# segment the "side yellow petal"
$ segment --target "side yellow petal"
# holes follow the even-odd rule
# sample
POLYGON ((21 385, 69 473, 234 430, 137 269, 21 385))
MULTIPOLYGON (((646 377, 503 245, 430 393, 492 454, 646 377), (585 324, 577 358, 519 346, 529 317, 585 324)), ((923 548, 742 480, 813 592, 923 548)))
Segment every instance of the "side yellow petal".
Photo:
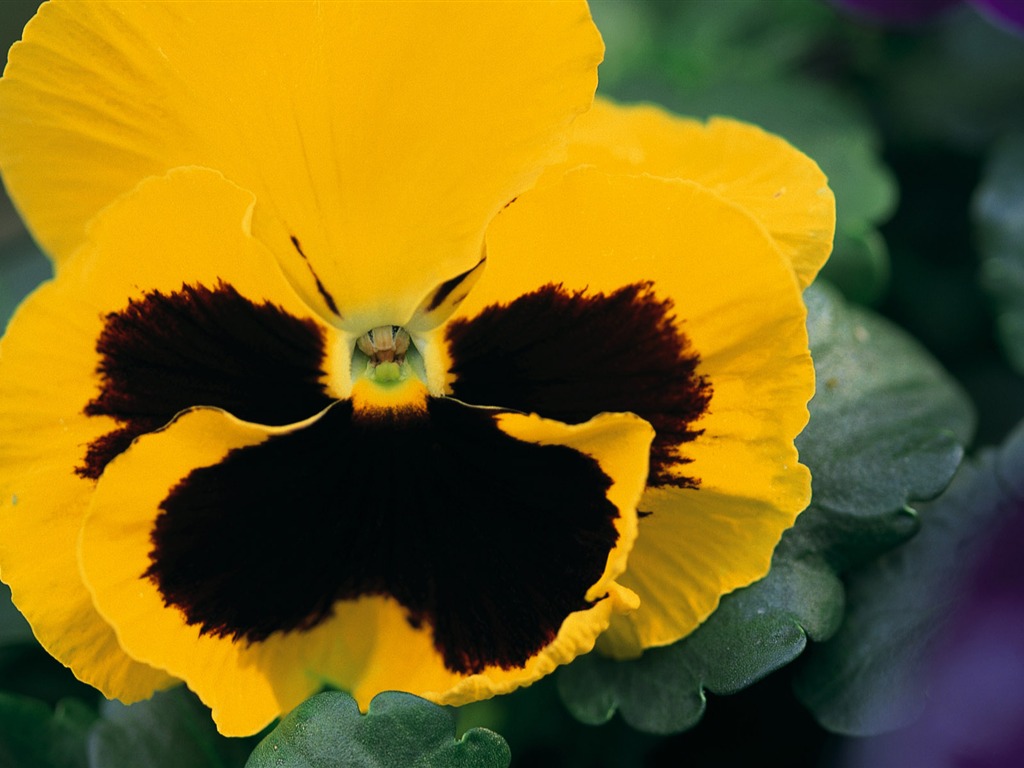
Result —
MULTIPOLYGON (((35 460, 31 471, 20 473, 16 482, 2 482, 0 493, 0 578, 11 587, 14 601, 28 621, 42 646, 72 671, 78 679, 100 690, 108 698, 117 696, 127 704, 148 698, 156 691, 179 682, 165 672, 130 657, 123 651, 111 627, 100 617, 81 578, 75 550, 78 534, 90 495, 82 489, 83 481, 68 471, 68 455, 55 451, 49 460, 35 460)), ((70 427, 67 433, 68 439, 88 438, 88 434, 70 427)), ((0 461, 7 467, 7 458, 2 451, 0 461)))
POLYGON ((214 168, 258 197, 253 229, 280 261, 300 294, 326 317, 356 334, 384 324, 405 325, 429 290, 477 264, 486 222, 506 203, 535 180, 544 165, 563 156, 567 125, 591 103, 603 47, 584 2, 410 2, 188 2, 118 3, 58 0, 43 5, 12 52, 0 86, 0 164, 6 185, 37 239, 61 263, 81 241, 85 223, 101 208, 144 178, 184 164, 214 168))
MULTIPOLYGON (((806 405, 815 389, 805 325, 805 309, 789 264, 759 222, 738 205, 694 183, 642 176, 610 176, 592 168, 580 169, 523 195, 497 218, 488 232, 489 260, 484 274, 462 307, 460 317, 471 318, 492 303, 507 303, 548 283, 562 284, 566 290, 610 293, 625 285, 650 281, 654 295, 674 302, 675 325, 700 357, 696 373, 706 377, 712 392, 706 413, 692 425, 701 434, 680 446, 686 475, 698 480, 696 489, 649 488, 638 509, 655 513, 640 520, 639 537, 621 583, 641 596, 641 607, 629 616, 613 618, 613 633, 600 647, 619 656, 635 655, 644 647, 669 643, 689 633, 716 607, 721 595, 764 576, 779 538, 809 501, 811 477, 799 461, 793 441, 809 419, 806 405), (707 552, 731 551, 730 557, 708 558, 707 552)), ((581 336, 573 342, 589 349, 603 340, 581 336)))
POLYGON ((677 116, 653 105, 620 105, 598 98, 592 109, 573 124, 568 159, 563 169, 588 164, 610 173, 644 174, 694 181, 739 205, 761 223, 784 256, 790 260, 802 288, 810 284, 831 252, 835 223, 835 202, 826 178, 816 163, 784 140, 752 125, 719 116, 706 122, 677 116))
POLYGON ((150 291, 175 292, 186 282, 214 285, 223 280, 254 301, 271 301, 310 321, 313 316, 291 290, 273 258, 246 233, 253 196, 209 171, 181 170, 166 178, 150 180, 99 216, 91 231, 92 241, 71 257, 57 276, 27 299, 10 323, 0 347, 0 545, 1 574, 44 647, 79 676, 108 695, 134 701, 169 683, 170 677, 129 659, 120 649, 109 626, 99 617, 81 580, 75 551, 77 535, 96 482, 80 472, 88 447, 119 426, 109 415, 86 416, 87 405, 101 392, 100 355, 97 346, 108 313, 120 311, 150 291))

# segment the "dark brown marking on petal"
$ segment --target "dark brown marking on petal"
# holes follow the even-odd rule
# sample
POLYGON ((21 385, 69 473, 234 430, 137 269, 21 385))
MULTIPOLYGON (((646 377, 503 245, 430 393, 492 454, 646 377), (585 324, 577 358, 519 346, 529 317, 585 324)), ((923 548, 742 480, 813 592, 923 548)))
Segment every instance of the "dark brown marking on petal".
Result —
POLYGON ((324 341, 321 329, 312 321, 294 317, 272 303, 254 303, 223 282, 213 289, 200 285, 183 285, 181 290, 169 293, 149 292, 120 311, 107 314, 96 348, 101 358, 97 370, 101 378, 100 392, 83 410, 89 416, 112 416, 120 426, 89 444, 82 465, 75 469, 79 476, 96 480, 110 461, 127 448, 134 438, 163 426, 184 409, 200 405, 223 408, 239 418, 264 424, 282 425, 304 420, 333 402, 322 388, 324 341))
POLYGON ((426 309, 427 312, 431 312, 438 308, 451 294, 460 285, 475 271, 486 261, 482 258, 476 265, 455 277, 448 280, 439 285, 430 299, 426 309))
POLYGON ((176 605, 203 633, 259 643, 274 633, 308 630, 331 616, 337 601, 373 595, 390 596, 405 608, 413 626, 428 626, 446 667, 458 673, 477 673, 489 665, 516 669, 552 641, 568 614, 589 607, 586 592, 603 574, 608 554, 617 541, 616 508, 605 497, 611 481, 594 459, 563 446, 527 444, 498 430, 493 411, 470 408, 449 399, 430 399, 425 410, 353 412, 351 401, 340 401, 311 426, 231 453, 218 465, 195 470, 170 491, 152 530, 151 565, 145 575, 157 585, 167 605, 176 605))
POLYGON ((341 314, 333 297, 326 289, 326 288, 308 260, 308 258, 301 247, 300 242, 296 236, 291 235, 290 239, 295 249, 306 264, 315 282, 318 291, 332 313, 340 318, 341 314))
POLYGON ((651 448, 650 484, 696 488, 699 478, 679 476, 674 469, 689 461, 678 449, 702 433, 691 426, 708 409, 712 394, 711 382, 698 373, 699 357, 675 321, 672 301, 657 298, 651 283, 637 283, 608 294, 566 291, 562 286, 549 284, 506 305, 490 305, 474 318, 455 321, 447 329, 454 379, 453 397, 477 405, 498 405, 570 423, 581 423, 603 412, 633 412, 650 422, 657 432, 651 448))

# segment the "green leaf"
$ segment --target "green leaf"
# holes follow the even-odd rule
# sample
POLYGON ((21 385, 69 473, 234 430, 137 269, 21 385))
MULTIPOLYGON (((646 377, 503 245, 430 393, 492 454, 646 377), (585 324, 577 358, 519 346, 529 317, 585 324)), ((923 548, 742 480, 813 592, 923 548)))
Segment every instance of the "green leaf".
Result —
POLYGON ((810 405, 811 421, 798 440, 802 460, 813 470, 814 500, 777 547, 768 577, 723 598, 719 609, 693 634, 670 647, 649 650, 637 661, 616 662, 591 653, 558 673, 559 692, 570 711, 584 723, 605 723, 617 710, 634 728, 653 733, 672 733, 690 728, 700 720, 705 706, 704 690, 722 694, 736 692, 792 661, 805 650, 808 638, 821 642, 837 631, 846 597, 838 574, 909 538, 917 528, 916 518, 907 503, 939 494, 955 471, 974 424, 970 403, 954 381, 905 333, 871 313, 850 307, 832 290, 819 285, 806 291, 809 331, 819 390, 810 405))
POLYGON ((226 739, 217 733, 209 712, 186 688, 180 687, 155 694, 151 699, 128 706, 108 701, 102 711, 104 719, 95 725, 90 735, 88 749, 90 768, 225 768, 240 764, 240 757, 233 758, 240 744, 245 752, 251 747, 247 741, 226 739))
POLYGON ((1002 342, 1012 365, 1019 373, 1024 373, 1024 133, 1016 133, 1006 138, 992 153, 983 179, 975 196, 973 214, 983 261, 981 281, 995 301, 997 312, 997 325, 1002 342))
POLYGON ((507 768, 512 756, 502 737, 486 729, 474 728, 456 740, 454 715, 448 710, 409 694, 394 692, 381 693, 372 699, 367 715, 361 715, 355 701, 345 693, 330 692, 316 695, 290 713, 253 751, 246 768, 447 768, 507 768))
POLYGON ((647 650, 638 660, 621 662, 591 654, 577 660, 558 674, 559 691, 571 712, 583 722, 595 725, 608 721, 618 709, 628 724, 647 733, 669 734, 686 730, 697 724, 705 712, 705 689, 718 694, 735 693, 795 659, 806 646, 807 634, 824 634, 838 625, 842 602, 841 585, 825 567, 811 568, 796 562, 777 563, 767 578, 724 599, 716 612, 695 632, 672 646, 647 650))
POLYGON ((0 764, 6 768, 87 768, 86 749, 86 737, 89 727, 96 715, 91 709, 72 699, 60 702, 55 711, 44 703, 30 698, 0 693, 0 764))
POLYGON ((900 728, 915 719, 927 702, 927 664, 941 632, 957 603, 957 588, 972 561, 974 552, 1012 498, 1024 501, 1024 425, 1020 426, 1000 453, 990 452, 962 466, 950 487, 939 499, 920 508, 921 532, 909 542, 848 576, 849 609, 840 631, 829 641, 812 649, 795 682, 798 698, 810 708, 823 726, 838 733, 863 736, 900 728))
POLYGON ((974 411, 963 389, 911 337, 891 323, 866 311, 847 306, 830 290, 817 284, 804 293, 808 309, 808 328, 817 381, 810 422, 797 441, 802 460, 811 468, 813 477, 813 506, 826 512, 853 517, 874 517, 898 510, 911 499, 927 499, 939 493, 949 481, 962 457, 962 445, 970 441, 974 427, 974 411))

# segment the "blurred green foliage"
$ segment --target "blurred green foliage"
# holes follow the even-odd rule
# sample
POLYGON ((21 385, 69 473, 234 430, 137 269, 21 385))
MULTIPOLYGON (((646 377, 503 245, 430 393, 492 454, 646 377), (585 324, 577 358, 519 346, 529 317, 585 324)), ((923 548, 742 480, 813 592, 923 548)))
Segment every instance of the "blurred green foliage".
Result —
POLYGON ((1024 478, 1024 430, 1019 430, 1000 451, 986 451, 976 459, 964 463, 946 494, 921 509, 921 530, 911 541, 854 571, 847 579, 851 605, 841 631, 810 654, 795 683, 799 697, 831 731, 853 735, 872 735, 910 724, 921 712, 927 698, 927 675, 935 646, 957 605, 957 587, 964 570, 989 543, 984 532, 998 529, 999 514, 1006 514, 1014 492, 1010 489, 1024 478))
POLYGON ((1010 362, 1017 372, 1024 374, 1024 131, 1017 131, 1006 135, 995 147, 988 158, 984 175, 974 197, 974 212, 978 233, 978 243, 982 258, 982 283, 994 299, 1000 336, 1010 362))

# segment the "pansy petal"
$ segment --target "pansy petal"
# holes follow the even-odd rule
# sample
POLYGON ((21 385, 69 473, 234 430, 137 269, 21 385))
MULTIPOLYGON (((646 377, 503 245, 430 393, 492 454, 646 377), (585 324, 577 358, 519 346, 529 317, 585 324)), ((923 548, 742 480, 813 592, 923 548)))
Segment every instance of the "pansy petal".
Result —
POLYGON ((353 690, 364 708, 378 691, 397 687, 450 704, 499 693, 534 680, 591 647, 614 611, 635 607, 635 598, 616 583, 636 534, 635 504, 643 489, 651 428, 629 414, 607 414, 578 427, 431 399, 425 413, 368 416, 343 400, 304 424, 274 429, 240 422, 219 411, 201 408, 182 415, 166 429, 143 437, 111 463, 98 485, 81 541, 82 568, 99 610, 114 627, 128 652, 185 680, 212 708, 221 732, 251 734, 326 683, 353 690))
POLYGON ((235 410, 243 418, 270 423, 287 423, 307 418, 331 401, 321 380, 320 364, 331 330, 319 326, 289 286, 271 256, 245 232, 253 197, 210 171, 181 170, 164 179, 151 179, 100 216, 91 231, 92 240, 70 259, 55 280, 43 286, 19 308, 0 347, 0 535, 0 570, 41 641, 53 654, 102 691, 134 699, 148 694, 162 677, 140 674, 138 689, 128 685, 130 661, 117 651, 112 634, 96 614, 78 573, 74 546, 88 499, 106 464, 140 434, 163 425, 182 409, 203 403, 235 410), (107 669, 93 658, 104 644, 111 648, 107 669))
MULTIPOLYGON (((144 576, 149 565, 150 538, 159 503, 178 480, 196 466, 215 462, 231 449, 258 444, 273 434, 287 433, 291 428, 269 428, 241 422, 217 410, 199 409, 181 416, 164 431, 146 436, 112 463, 97 487, 80 543, 82 571, 103 616, 117 628, 119 639, 133 657, 147 660, 164 668, 175 668, 212 708, 220 730, 227 735, 251 734, 319 689, 324 682, 305 673, 306 654, 313 658, 328 649, 325 625, 305 634, 301 646, 280 635, 255 644, 224 642, 184 623, 177 609, 165 607, 162 596, 144 576), (158 462, 147 461, 156 448, 158 462)), ((330 637, 336 679, 350 679, 358 670, 372 643, 372 633, 361 630, 375 622, 375 613, 370 606, 350 606, 338 612, 339 623, 330 637)), ((248 554, 228 546, 223 557, 236 558, 248 554)))
POLYGON ((325 316, 358 334, 384 323, 404 325, 430 290, 477 264, 487 221, 564 151, 565 131, 571 119, 591 104, 602 45, 584 2, 503 3, 259 2, 106 3, 82 1, 45 3, 12 52, 0 89, 0 164, 9 190, 39 241, 60 260, 82 239, 83 225, 102 207, 145 177, 185 164, 214 168, 258 197, 253 230, 270 247, 301 295, 325 316))
MULTIPOLYGON (((806 473, 796 471, 776 474, 778 485, 769 495, 756 491, 747 497, 729 487, 726 491, 702 486, 698 502, 688 497, 693 491, 670 488, 648 488, 640 505, 649 515, 641 520, 642 538, 631 555, 629 572, 621 581, 641 596, 643 610, 628 617, 613 617, 609 630, 597 641, 600 652, 619 658, 633 658, 643 649, 671 643, 695 629, 717 607, 718 597, 751 583, 750 573, 768 573, 772 548, 765 543, 778 540, 780 530, 789 526, 793 516, 785 507, 789 499, 808 497, 806 473)), ((764 466, 756 468, 759 478, 766 474, 764 466)))
MULTIPOLYGON (((11 586, 14 600, 29 622, 38 640, 49 653, 73 670, 76 677, 110 697, 118 695, 126 704, 147 698, 154 692, 177 682, 166 673, 126 656, 109 625, 99 616, 82 581, 76 556, 76 543, 89 495, 82 492, 82 480, 68 470, 69 456, 56 450, 50 458, 36 461, 30 471, 21 471, 13 483, 7 475, 6 445, 0 451, 5 476, 0 487, 0 577, 11 586)), ((69 437, 75 440, 75 430, 71 427, 69 437)))
POLYGON ((757 127, 727 118, 713 118, 707 122, 675 116, 653 105, 622 106, 598 98, 592 109, 573 124, 567 168, 588 164, 611 173, 640 173, 695 181, 743 207, 763 225, 786 258, 790 260, 802 287, 809 285, 831 252, 835 220, 835 202, 825 177, 815 162, 782 139, 757 127))
POLYGON ((652 470, 653 489, 641 500, 640 534, 623 583, 641 595, 641 609, 615 622, 632 624, 614 637, 634 637, 635 644, 613 643, 610 650, 618 655, 636 654, 643 647, 668 643, 688 633, 714 609, 722 594, 763 577, 778 539, 808 502, 811 480, 792 443, 807 421, 814 381, 799 289, 786 262, 758 222, 738 206, 693 183, 638 176, 610 176, 593 169, 580 169, 520 197, 497 218, 488 232, 489 263, 450 331, 454 394, 489 404, 488 389, 529 393, 509 406, 569 422, 578 417, 578 402, 603 411, 631 411, 656 423, 672 405, 673 389, 693 385, 676 362, 664 367, 658 337, 677 354, 697 356, 695 371, 708 397, 679 444, 679 473, 691 479, 690 485, 660 482, 652 470), (572 313, 546 310, 503 337, 488 332, 494 315, 508 314, 545 291, 561 294, 572 313), (588 308, 615 304, 615 316, 599 311, 592 327, 574 321, 588 308), (709 562, 696 553, 734 545, 739 556, 709 562), (503 359, 501 381, 474 362, 474 357, 503 359), (690 537, 687 547, 663 547, 660 542, 690 537), (664 386, 651 379, 650 371, 667 370, 664 386), (713 572, 694 575, 695 562, 709 565, 713 572), (682 600, 693 609, 661 608, 682 600), (643 291, 623 290, 623 286, 647 285, 643 291), (647 316, 654 332, 636 321, 647 316), (707 531, 698 523, 708 515, 707 531))

